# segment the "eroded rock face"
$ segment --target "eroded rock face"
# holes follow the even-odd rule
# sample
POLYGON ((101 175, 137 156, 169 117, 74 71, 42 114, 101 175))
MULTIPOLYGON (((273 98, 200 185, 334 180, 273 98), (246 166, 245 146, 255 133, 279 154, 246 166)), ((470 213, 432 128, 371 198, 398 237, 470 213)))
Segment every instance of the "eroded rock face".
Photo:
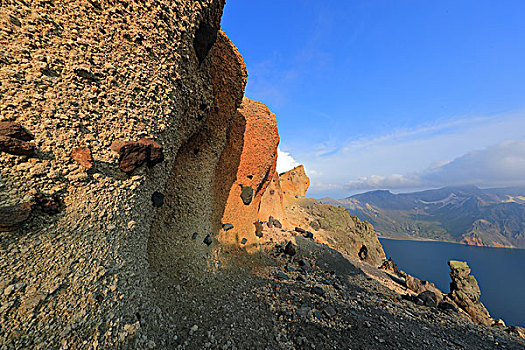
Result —
POLYGON ((15 348, 25 348, 46 342, 47 348, 61 348, 63 342, 72 348, 176 348, 174 334, 182 332, 169 327, 172 316, 160 311, 171 304, 169 288, 178 277, 196 269, 196 276, 206 277, 225 205, 237 168, 235 158, 220 172, 216 170, 229 134, 245 128, 238 112, 246 80, 246 69, 236 48, 220 30, 220 20, 224 4, 223 0, 126 2, 58 0, 51 2, 0 2, 0 121, 17 124, 2 124, 2 148, 15 151, 0 153, 0 208, 7 208, 11 221, 1 226, 18 229, 16 233, 0 232, 0 280, 26 286, 0 297, 3 334, 0 344, 15 348), (114 141, 134 141, 150 151, 141 162, 154 166, 133 166, 124 170, 132 176, 126 176, 119 168, 119 155, 109 149, 114 141), (76 147, 89 147, 98 167, 89 171, 69 156, 76 147), (18 210, 23 203, 37 203, 36 194, 43 193, 38 209, 31 212, 18 210), (163 206, 152 205, 152 194, 156 191, 165 195, 163 206), (145 138, 163 146, 163 152, 139 142, 145 138), (23 125, 34 139, 30 140, 17 125, 23 125), (209 233, 212 241, 209 247, 202 241, 209 233), (13 153, 34 156, 28 159, 13 153), (198 231, 199 239, 190 239, 198 231))
POLYGON ((262 103, 244 98, 239 111, 245 120, 245 129, 243 134, 230 134, 229 144, 235 144, 235 150, 240 144, 241 153, 235 181, 231 188, 228 198, 222 221, 232 223, 235 227, 228 231, 221 231, 219 238, 222 243, 239 245, 243 238, 247 239, 246 245, 256 247, 259 241, 255 231, 262 231, 256 229, 256 223, 259 216, 261 201, 274 176, 277 157, 277 148, 279 140, 275 115, 262 103))
POLYGON ((474 276, 470 275, 470 269, 467 263, 465 262, 451 260, 448 263, 451 270, 450 275, 452 281, 450 285, 450 291, 449 295, 454 302, 468 314, 469 314, 473 321, 485 325, 493 325, 493 320, 484 306, 479 300, 481 293, 477 282, 474 276))
MULTIPOLYGON (((271 181, 261 199, 259 214, 259 220, 264 221, 269 221, 270 217, 274 219, 279 221, 279 226, 285 225, 286 221, 286 216, 284 210, 283 195, 281 187, 278 173, 274 171, 271 181)), ((273 222, 275 221, 271 220, 273 222)))
POLYGON ((279 175, 281 187, 282 189, 285 205, 291 201, 298 197, 305 197, 310 183, 309 179, 305 172, 303 165, 299 165, 293 169, 279 175))

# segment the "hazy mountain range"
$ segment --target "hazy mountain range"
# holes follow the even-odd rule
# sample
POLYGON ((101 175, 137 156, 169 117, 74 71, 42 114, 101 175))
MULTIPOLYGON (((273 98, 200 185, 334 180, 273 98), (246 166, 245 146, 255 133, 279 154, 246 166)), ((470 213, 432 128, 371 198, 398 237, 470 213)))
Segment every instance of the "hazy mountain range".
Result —
POLYGON ((342 206, 350 210, 352 214, 372 223, 379 236, 395 238, 430 239, 452 241, 481 246, 494 246, 517 247, 525 248, 525 187, 482 189, 475 186, 459 186, 410 193, 394 194, 387 190, 372 191, 338 200, 323 197, 322 202, 342 206))

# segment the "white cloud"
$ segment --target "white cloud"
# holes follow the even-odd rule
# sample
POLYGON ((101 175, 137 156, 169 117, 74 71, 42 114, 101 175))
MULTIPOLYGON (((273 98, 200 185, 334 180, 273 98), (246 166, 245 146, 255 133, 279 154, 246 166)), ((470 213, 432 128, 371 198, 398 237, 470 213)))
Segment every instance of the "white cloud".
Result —
POLYGON ((352 190, 384 189, 409 188, 414 188, 422 186, 421 180, 418 176, 410 175, 393 174, 389 176, 372 175, 368 177, 363 177, 357 180, 349 182, 346 187, 352 190))
POLYGON ((351 190, 392 189, 451 186, 452 185, 476 185, 485 187, 500 186, 525 185, 525 140, 508 140, 481 150, 472 151, 449 162, 445 162, 440 165, 428 168, 423 171, 405 175, 395 174, 388 176, 382 176, 374 175, 349 182, 346 187, 351 190))
POLYGON ((292 169, 297 166, 300 165, 290 154, 291 153, 281 151, 279 147, 278 149, 278 154, 276 170, 279 173, 285 172, 292 169))
POLYGON ((516 173, 511 173, 520 162, 521 143, 524 139, 525 121, 525 111, 500 115, 452 119, 433 124, 425 124, 406 129, 396 129, 384 135, 373 135, 343 142, 328 138, 325 144, 305 147, 305 143, 294 145, 288 145, 288 149, 298 158, 302 160, 308 174, 321 174, 312 177, 311 196, 316 197, 332 196, 339 198, 374 188, 403 188, 408 190, 457 184, 477 184, 481 186, 509 186, 515 184, 516 173), (331 146, 336 151, 318 153, 327 145, 331 146), (474 165, 475 150, 482 150, 474 165), (480 162, 484 156, 491 165, 480 162), (488 175, 482 177, 481 172, 493 174, 489 179, 488 175), (459 167, 461 155, 467 157, 461 160, 463 166, 459 167), (507 169, 503 175, 502 169, 507 169), (493 156, 496 152, 499 156, 493 156))

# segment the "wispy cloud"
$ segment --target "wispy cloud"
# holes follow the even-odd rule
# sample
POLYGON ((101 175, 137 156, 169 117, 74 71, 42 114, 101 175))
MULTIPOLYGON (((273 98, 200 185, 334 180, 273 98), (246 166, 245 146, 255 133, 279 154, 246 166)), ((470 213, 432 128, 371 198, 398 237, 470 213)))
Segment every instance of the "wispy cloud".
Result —
POLYGON ((349 182, 346 186, 349 190, 392 189, 431 187, 439 187, 453 185, 464 185, 468 184, 482 186, 498 186, 525 185, 525 139, 523 140, 511 140, 480 150, 475 150, 439 166, 426 169, 420 172, 405 175, 397 174, 386 176, 373 175, 349 182))
POLYGON ((304 161, 306 169, 324 175, 313 177, 310 194, 315 197, 329 195, 341 197, 360 191, 376 188, 392 189, 434 187, 456 184, 475 184, 483 186, 504 186, 518 183, 522 156, 525 152, 522 146, 525 138, 525 112, 511 114, 466 118, 457 118, 432 124, 426 124, 408 129, 399 129, 377 137, 363 137, 359 139, 337 144, 336 140, 330 139, 325 143, 305 149, 290 149, 293 154, 304 161))

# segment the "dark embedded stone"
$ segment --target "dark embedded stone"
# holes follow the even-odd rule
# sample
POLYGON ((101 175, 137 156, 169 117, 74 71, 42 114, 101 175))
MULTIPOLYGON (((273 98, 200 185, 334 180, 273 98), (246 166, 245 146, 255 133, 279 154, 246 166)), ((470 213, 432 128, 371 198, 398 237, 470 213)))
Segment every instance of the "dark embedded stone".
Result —
POLYGON ((272 228, 273 227, 273 223, 271 221, 267 221, 269 222, 266 222, 266 224, 268 228, 272 228))
POLYGON ((233 229, 234 225, 233 227, 233 224, 229 223, 226 223, 222 225, 222 227, 224 231, 229 231, 227 230, 233 229))
POLYGON ((146 162, 147 162, 148 166, 152 166, 164 160, 163 147, 157 143, 146 138, 142 138, 138 141, 128 141, 124 142, 116 141, 111 145, 111 149, 119 154, 119 168, 124 172, 129 174, 146 162))
POLYGON ((290 280, 290 277, 288 275, 281 271, 279 271, 276 276, 278 279, 283 280, 290 280))
POLYGON ((368 250, 366 246, 364 245, 363 244, 359 251, 358 255, 361 260, 365 260, 367 258, 368 254, 368 250))
POLYGON ((23 141, 30 141, 34 139, 33 135, 24 128, 19 124, 11 121, 0 122, 0 136, 11 137, 23 141))
POLYGON ((306 231, 306 234, 303 236, 306 238, 313 239, 314 237, 313 233, 309 231, 306 231))
POLYGON ((262 231, 264 230, 263 225, 260 221, 257 221, 254 223, 256 231, 262 231))
POLYGON ((9 17, 10 22, 16 26, 21 27, 21 21, 16 17, 10 14, 9 17))
POLYGON ((296 280, 302 282, 306 282, 306 280, 300 275, 296 277, 296 280))
POLYGON ((210 235, 211 234, 207 234, 203 241, 203 243, 204 243, 209 246, 210 245, 212 244, 212 239, 210 235))
POLYGON ((242 243, 243 245, 247 243, 247 239, 245 238, 244 237, 241 241, 241 245, 242 243))
POLYGON ((294 272, 295 270, 294 268, 288 265, 286 265, 285 268, 286 271, 289 272, 294 272))
POLYGON ((39 193, 35 195, 35 203, 38 209, 45 213, 49 215, 54 215, 60 212, 62 202, 58 196, 47 196, 39 193))
POLYGON ((91 82, 98 82, 99 80, 99 78, 95 74, 88 70, 83 68, 76 68, 78 69, 74 69, 74 73, 78 76, 91 82))
POLYGON ((120 170, 124 172, 129 174, 142 165, 147 161, 149 157, 148 146, 142 143, 131 141, 126 142, 120 142, 112 144, 112 149, 117 151, 119 155, 119 166, 120 170))
POLYGON ((303 229, 299 227, 295 227, 295 231, 299 233, 303 233, 302 234, 306 233, 306 230, 303 229))
POLYGON ((323 316, 320 311, 316 310, 313 314, 315 318, 319 319, 320 321, 323 317, 323 316))
POLYGON ((206 22, 202 21, 199 26, 195 33, 195 36, 193 41, 193 45, 199 64, 200 65, 204 60, 206 58, 209 51, 212 47, 216 41, 217 35, 218 30, 206 22))
POLYGON ((284 252, 284 253, 288 255, 293 256, 296 254, 296 249, 295 245, 291 242, 289 241, 285 247, 284 252))
POLYGON ((198 155, 198 154, 200 150, 197 148, 196 148, 193 150, 194 154, 194 155, 198 155))
POLYGON ((453 304, 449 302, 448 302, 443 301, 438 304, 438 308, 442 310, 452 310, 450 311, 458 312, 458 308, 453 304))
POLYGON ((142 138, 137 141, 141 144, 145 145, 148 149, 148 155, 147 162, 150 167, 155 165, 163 161, 164 159, 163 148, 161 145, 154 141, 146 138, 142 138))
POLYGON ((42 74, 49 77, 54 78, 58 77, 61 75, 55 70, 50 68, 46 68, 42 70, 42 74))
POLYGON ((164 194, 160 193, 162 192, 154 191, 151 198, 153 206, 156 207, 160 207, 163 205, 164 201, 164 194))
POLYGON ((14 231, 19 228, 20 225, 29 218, 32 211, 31 203, 23 203, 23 204, 11 206, 4 207, 0 207, 0 232, 7 232, 14 231))
POLYGON ((272 222, 274 227, 281 229, 282 227, 282 225, 280 221, 276 219, 275 218, 272 222))
POLYGON ((98 293, 97 294, 95 297, 95 300, 100 303, 101 302, 102 302, 104 298, 103 298, 102 294, 98 293))
POLYGON ((8 153, 13 155, 26 156, 30 156, 34 154, 35 150, 35 146, 31 143, 17 139, 12 137, 4 136, 0 136, 0 152, 8 153))
POLYGON ((324 289, 318 286, 315 286, 311 288, 311 292, 318 295, 323 296, 325 293, 324 289))
POLYGON ((197 238, 198 234, 196 231, 194 234, 193 232, 192 239, 196 240, 195 239, 197 238))
POLYGON ((242 200, 245 205, 249 205, 251 203, 253 196, 253 188, 250 186, 242 186, 241 184, 241 194, 240 196, 242 200))
POLYGON ((259 230, 255 231, 255 235, 260 238, 264 237, 263 236, 263 231, 257 231, 259 230))

